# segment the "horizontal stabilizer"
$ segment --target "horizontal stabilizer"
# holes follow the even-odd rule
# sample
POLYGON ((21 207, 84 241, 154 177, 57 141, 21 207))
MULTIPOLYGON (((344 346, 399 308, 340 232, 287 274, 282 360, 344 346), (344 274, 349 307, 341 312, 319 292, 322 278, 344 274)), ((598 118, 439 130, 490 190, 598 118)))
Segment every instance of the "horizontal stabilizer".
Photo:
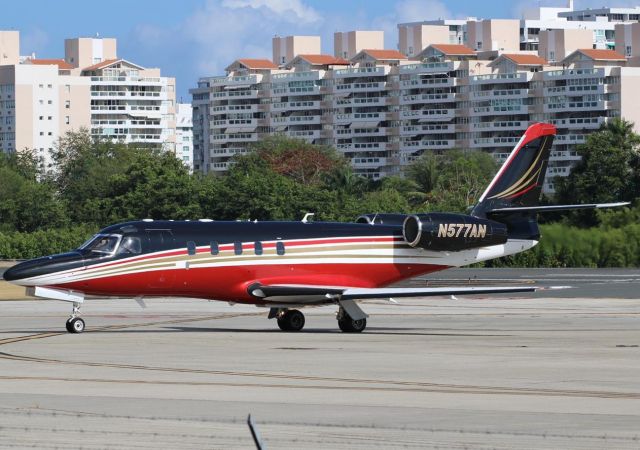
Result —
POLYGON ((534 213, 551 212, 568 210, 591 209, 598 209, 619 207, 629 205, 631 202, 618 202, 616 203, 583 204, 571 205, 556 205, 540 206, 518 207, 509 207, 492 209, 486 212, 489 214, 508 214, 522 212, 536 212, 534 213))

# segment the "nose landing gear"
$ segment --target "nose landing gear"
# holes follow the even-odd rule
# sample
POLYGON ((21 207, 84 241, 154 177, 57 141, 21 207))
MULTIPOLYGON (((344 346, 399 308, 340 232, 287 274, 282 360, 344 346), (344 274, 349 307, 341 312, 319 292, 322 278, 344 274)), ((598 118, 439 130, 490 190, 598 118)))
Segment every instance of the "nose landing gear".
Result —
POLYGON ((79 317, 80 303, 73 302, 73 311, 70 317, 66 323, 66 329, 69 333, 73 333, 75 334, 84 332, 85 327, 85 323, 83 319, 79 317))

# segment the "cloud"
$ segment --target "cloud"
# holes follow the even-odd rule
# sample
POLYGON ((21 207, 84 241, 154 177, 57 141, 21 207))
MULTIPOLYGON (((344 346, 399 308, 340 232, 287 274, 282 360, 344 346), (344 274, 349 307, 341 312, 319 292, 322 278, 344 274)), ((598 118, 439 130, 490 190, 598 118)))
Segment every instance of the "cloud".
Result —
POLYGON ((230 9, 245 8, 250 8, 257 9, 264 8, 280 16, 285 20, 291 22, 301 21, 305 23, 312 23, 320 20, 321 16, 316 10, 311 7, 306 5, 299 0, 223 0, 222 6, 230 9))
POLYGON ((412 22, 426 20, 448 19, 453 18, 453 15, 443 2, 437 1, 403 0, 397 3, 396 2, 394 19, 398 21, 398 23, 407 22, 412 22))
POLYGON ((225 67, 236 59, 244 57, 258 57, 272 59, 271 40, 274 35, 321 35, 324 53, 333 53, 333 32, 360 29, 385 31, 385 47, 397 48, 397 24, 403 22, 454 17, 444 3, 438 0, 401 0, 395 3, 389 2, 385 12, 380 13, 380 8, 368 8, 366 2, 347 15, 342 11, 319 12, 310 5, 310 0, 206 0, 193 10, 187 17, 170 27, 147 24, 138 25, 132 32, 131 40, 125 44, 135 52, 149 57, 149 64, 160 65, 163 75, 177 77, 177 88, 180 94, 186 97, 188 89, 195 86, 199 77, 223 75, 225 67))
POLYGON ((41 55, 39 54, 47 48, 50 41, 49 35, 42 28, 33 28, 20 33, 20 51, 21 55, 25 55, 35 53, 42 58, 50 55, 41 55))

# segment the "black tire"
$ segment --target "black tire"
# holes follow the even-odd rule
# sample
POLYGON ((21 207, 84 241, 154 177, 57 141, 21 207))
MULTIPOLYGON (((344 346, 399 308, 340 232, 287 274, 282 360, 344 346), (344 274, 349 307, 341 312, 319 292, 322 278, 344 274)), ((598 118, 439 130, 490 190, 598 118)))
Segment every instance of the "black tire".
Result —
POLYGON ((297 332, 302 330, 305 324, 305 318, 303 313, 297 310, 287 310, 282 316, 277 319, 278 325, 282 331, 297 332))
POLYGON ((347 316, 337 322, 341 331, 349 333, 361 333, 366 327, 367 322, 365 318, 358 320, 354 320, 347 316))
POLYGON ((85 327, 85 323, 83 319, 77 317, 68 321, 67 322, 67 330, 71 333, 76 334, 81 333, 84 331, 85 327))
POLYGON ((68 319, 66 322, 65 326, 67 331, 70 333, 73 333, 73 329, 71 325, 71 320, 73 319, 68 319))

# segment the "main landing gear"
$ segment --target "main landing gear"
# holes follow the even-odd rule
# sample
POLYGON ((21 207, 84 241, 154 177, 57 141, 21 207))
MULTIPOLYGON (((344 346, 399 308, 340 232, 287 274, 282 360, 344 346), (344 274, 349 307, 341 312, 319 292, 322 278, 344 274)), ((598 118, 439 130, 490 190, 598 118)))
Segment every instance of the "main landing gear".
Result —
MULTIPOLYGON (((305 324, 305 317, 301 311, 293 309, 275 308, 271 308, 269 315, 269 319, 276 318, 279 327, 282 331, 293 332, 297 332, 302 330, 305 324)), ((359 333, 365 330, 367 323, 366 317, 356 320, 351 317, 341 305, 337 315, 338 324, 341 331, 348 333, 359 333)))
POLYGON ((338 310, 337 318, 339 327, 341 331, 348 333, 359 333, 363 331, 366 327, 367 322, 366 318, 355 320, 350 317, 342 306, 338 310))
POLYGON ((84 320, 79 317, 80 303, 73 302, 73 311, 70 317, 66 323, 66 328, 69 333, 82 333, 85 328, 85 324, 84 320))
POLYGON ((305 324, 305 318, 303 313, 298 310, 292 309, 282 309, 272 308, 269 318, 277 318, 277 322, 280 329, 283 331, 297 332, 302 330, 305 324))

